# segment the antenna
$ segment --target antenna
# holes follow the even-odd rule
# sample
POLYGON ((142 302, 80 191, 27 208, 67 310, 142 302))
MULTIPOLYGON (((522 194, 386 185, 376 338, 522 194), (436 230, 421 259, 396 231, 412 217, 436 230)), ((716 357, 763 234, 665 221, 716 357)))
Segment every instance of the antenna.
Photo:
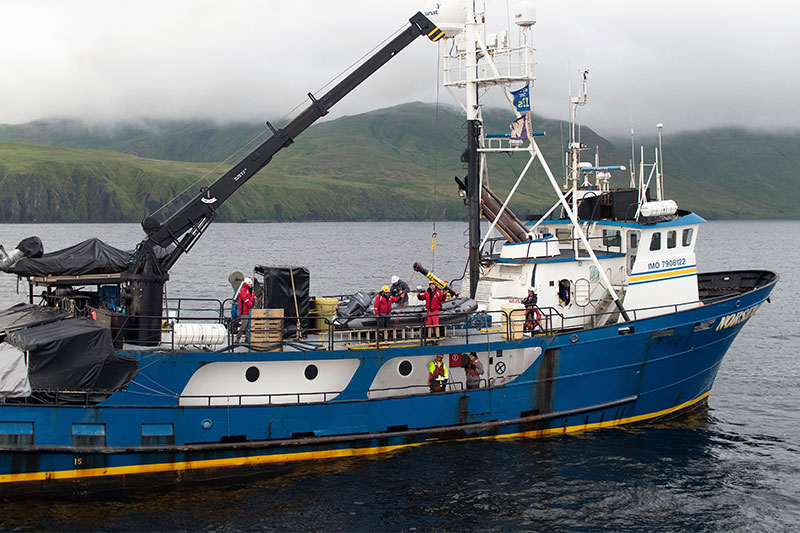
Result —
POLYGON ((635 166, 636 162, 635 155, 635 148, 634 129, 635 128, 631 127, 631 159, 630 164, 631 176, 630 187, 635 189, 636 185, 636 173, 635 166))
POLYGON ((578 175, 579 171, 578 166, 582 146, 580 140, 580 129, 577 125, 577 113, 578 107, 588 104, 588 92, 587 87, 589 70, 579 70, 582 75, 582 83, 579 95, 570 97, 571 111, 571 122, 570 143, 569 148, 571 159, 569 166, 568 179, 572 179, 573 187, 577 186, 578 175))
MULTIPOLYGON (((644 189, 644 147, 645 146, 641 145, 640 150, 640 158, 639 181, 639 205, 646 199, 646 192, 644 189)), ((637 218, 638 216, 638 209, 637 211, 637 218)))
MULTIPOLYGON (((655 161, 653 165, 655 171, 657 194, 657 200, 661 201, 664 199, 663 195, 661 175, 661 171, 659 163, 659 149, 655 147, 655 161)), ((652 176, 652 170, 651 173, 652 176)))
MULTIPOLYGON (((659 166, 660 188, 661 194, 664 195, 663 177, 664 173, 663 168, 663 157, 662 136, 663 124, 658 122, 657 126, 658 132, 658 136, 659 148, 658 150, 660 159, 658 160, 659 166)), ((661 200, 662 198, 658 198, 661 200)))

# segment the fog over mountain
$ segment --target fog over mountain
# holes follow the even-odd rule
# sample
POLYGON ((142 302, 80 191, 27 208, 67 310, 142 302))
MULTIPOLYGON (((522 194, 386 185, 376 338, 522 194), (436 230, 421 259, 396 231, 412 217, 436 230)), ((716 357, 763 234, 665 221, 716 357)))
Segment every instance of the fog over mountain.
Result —
MULTIPOLYGON (((274 121, 304 102, 304 94, 319 89, 405 24, 408 18, 426 5, 418 1, 300 0, 289 2, 190 0, 124 0, 106 1, 6 0, 0 4, 0 43, 4 80, 0 87, 0 124, 18 124, 46 117, 64 117, 103 122, 148 118, 274 121)), ((724 125, 744 125, 764 129, 797 128, 800 107, 791 90, 800 85, 800 70, 791 67, 800 39, 794 27, 800 13, 800 4, 770 0, 745 5, 718 0, 657 2, 576 0, 569 2, 538 0, 534 40, 539 53, 533 102, 538 114, 566 119, 568 90, 577 88, 578 69, 590 70, 590 105, 582 110, 582 119, 606 136, 626 134, 631 126, 646 134, 663 121, 666 133, 724 125)), ((333 110, 331 118, 411 101, 452 103, 447 92, 437 89, 437 63, 443 47, 420 38, 333 110)), ((515 7, 515 0, 487 0, 487 33, 510 28, 505 6, 515 7)), ((512 23, 509 34, 518 35, 512 23)))

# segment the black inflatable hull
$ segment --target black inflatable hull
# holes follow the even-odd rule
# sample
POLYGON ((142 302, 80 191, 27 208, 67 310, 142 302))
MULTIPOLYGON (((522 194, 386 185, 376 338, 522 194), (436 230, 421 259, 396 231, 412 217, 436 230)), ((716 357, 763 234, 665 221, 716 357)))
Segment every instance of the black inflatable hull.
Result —
MULTIPOLYGON (((458 298, 444 303, 439 316, 439 323, 443 325, 459 322, 464 320, 477 309, 477 304, 474 300, 467 298, 458 298)), ((394 328, 416 325, 414 326, 424 325, 427 314, 424 305, 416 305, 393 309, 390 315, 389 327, 394 328)), ((336 329, 373 329, 377 327, 377 319, 373 309, 369 309, 367 314, 355 317, 338 316, 334 321, 336 329)))

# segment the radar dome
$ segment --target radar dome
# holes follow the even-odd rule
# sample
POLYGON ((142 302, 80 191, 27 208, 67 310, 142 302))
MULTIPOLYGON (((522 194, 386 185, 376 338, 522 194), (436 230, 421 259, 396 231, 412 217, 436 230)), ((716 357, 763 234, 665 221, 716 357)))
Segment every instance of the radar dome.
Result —
POLYGON ((450 38, 454 37, 462 32, 467 21, 467 0, 442 0, 438 1, 430 1, 422 13, 427 17, 443 31, 445 37, 450 38))
POLYGON ((533 26, 536 22, 536 13, 532 3, 525 1, 521 1, 514 12, 514 23, 519 26, 526 27, 533 26))

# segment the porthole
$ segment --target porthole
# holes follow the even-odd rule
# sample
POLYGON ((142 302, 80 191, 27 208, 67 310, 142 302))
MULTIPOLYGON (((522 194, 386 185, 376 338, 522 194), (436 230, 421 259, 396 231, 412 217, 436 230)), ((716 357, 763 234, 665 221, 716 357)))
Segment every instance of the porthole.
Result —
POLYGON ((411 373, 412 369, 412 365, 409 360, 405 360, 400 363, 398 370, 401 376, 407 376, 411 373))
POLYGON ((311 364, 306 367, 304 372, 305 376, 308 380, 312 380, 316 378, 318 374, 318 369, 315 365, 311 364))
POLYGON ((250 382, 254 382, 259 378, 260 374, 260 372, 258 368, 254 366, 250 366, 246 371, 245 378, 250 382))

